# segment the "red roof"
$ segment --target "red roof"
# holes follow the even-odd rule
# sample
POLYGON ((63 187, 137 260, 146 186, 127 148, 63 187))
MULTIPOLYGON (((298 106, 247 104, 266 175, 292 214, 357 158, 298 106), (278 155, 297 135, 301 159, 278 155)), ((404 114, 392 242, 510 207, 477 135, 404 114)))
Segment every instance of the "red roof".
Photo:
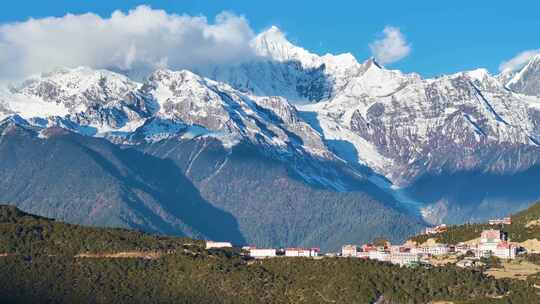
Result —
POLYGON ((511 248, 511 244, 506 241, 501 241, 498 245, 497 243, 497 248, 511 249, 509 248, 511 248))

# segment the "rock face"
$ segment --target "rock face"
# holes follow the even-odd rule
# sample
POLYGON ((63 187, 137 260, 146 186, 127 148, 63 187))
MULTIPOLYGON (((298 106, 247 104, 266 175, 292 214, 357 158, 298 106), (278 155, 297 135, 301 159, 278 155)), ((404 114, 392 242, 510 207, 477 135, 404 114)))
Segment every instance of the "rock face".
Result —
POLYGON ((540 55, 537 55, 531 59, 528 64, 524 66, 521 70, 516 73, 513 73, 506 83, 506 86, 513 91, 527 95, 535 96, 540 98, 540 55))
MULTIPOLYGON (((243 239, 264 244, 315 244, 317 240, 331 247, 350 238, 357 224, 364 235, 410 231, 427 222, 461 222, 508 214, 540 197, 540 189, 535 183, 540 161, 540 137, 539 56, 535 57, 519 71, 490 75, 484 68, 430 79, 385 68, 372 59, 360 63, 350 54, 318 56, 290 43, 279 29, 273 27, 252 41, 259 58, 249 62, 200 72, 157 70, 141 83, 111 71, 85 68, 63 69, 39 76, 0 92, 0 117, 2 124, 30 129, 41 144, 48 144, 59 129, 83 135, 79 142, 99 139, 124 152, 126 147, 160 160, 172 161, 180 172, 211 206, 231 214, 238 223, 243 239), (392 225, 382 229, 367 223, 353 222, 351 215, 364 219, 367 205, 380 209, 381 219, 403 223, 404 230, 392 225), (325 240, 332 230, 343 229, 345 234, 325 240), (325 223, 324 227, 311 226, 310 220, 325 223), (332 222, 320 214, 337 218, 332 222), (313 236, 306 231, 318 230, 313 236)), ((195 228, 183 220, 180 226, 158 229, 155 223, 140 225, 145 229, 170 233, 177 227, 177 233, 198 233, 207 236, 202 228, 195 228)), ((0 137, 0 145, 16 140, 5 126, 0 137)), ((30 208, 38 196, 30 201, 16 195, 13 201, 30 208)), ((155 207, 152 216, 172 218, 155 207)), ((118 215, 113 222, 131 226, 118 215)), ((75 221, 81 218, 55 213, 75 221)), ((14 169, 12 178, 17 179, 18 170, 14 169)), ((138 218, 132 222, 152 222, 138 218)), ((137 194, 142 202, 147 195, 137 194)), ((156 207, 165 202, 157 200, 156 207)))
POLYGON ((535 57, 518 72, 493 75, 483 69, 442 76, 434 79, 422 79, 418 74, 408 74, 386 69, 372 59, 360 64, 350 54, 318 56, 291 44, 276 27, 258 37, 254 43, 263 60, 213 74, 212 77, 228 83, 239 89, 266 95, 282 95, 295 103, 302 117, 318 131, 329 149, 349 164, 366 166, 389 180, 393 185, 402 188, 406 199, 424 205, 425 218, 433 222, 447 221, 477 220, 475 216, 463 217, 464 212, 479 213, 486 217, 509 212, 509 208, 522 208, 528 200, 532 201, 540 197, 540 192, 516 199, 516 195, 490 195, 498 192, 493 185, 483 183, 482 179, 491 180, 494 175, 505 181, 535 171, 540 155, 540 98, 538 98, 540 57, 535 57), (470 197, 456 197, 447 193, 445 188, 471 193, 470 197), (433 180, 432 194, 417 190, 425 187, 427 177, 433 180), (466 186, 452 177, 467 178, 470 186, 466 186), (299 83, 312 84, 307 95, 299 83), (481 211, 470 206, 489 205, 481 211), (261 71, 262 78, 254 71, 261 71))
MULTIPOLYGON (((540 114, 536 105, 516 94, 509 92, 492 77, 482 71, 466 72, 425 81, 413 75, 403 75, 398 72, 384 70, 372 64, 361 77, 350 85, 342 95, 328 101, 304 107, 306 111, 315 113, 319 121, 330 120, 372 144, 381 155, 392 160, 392 168, 375 166, 378 172, 386 176, 399 185, 407 185, 423 174, 440 172, 442 169, 452 171, 482 170, 501 173, 523 171, 538 162, 539 122, 540 114), (381 88, 380 83, 389 84, 381 88), (369 85, 374 78, 378 80, 369 85)), ((362 155, 362 148, 358 147, 358 153, 362 155)))

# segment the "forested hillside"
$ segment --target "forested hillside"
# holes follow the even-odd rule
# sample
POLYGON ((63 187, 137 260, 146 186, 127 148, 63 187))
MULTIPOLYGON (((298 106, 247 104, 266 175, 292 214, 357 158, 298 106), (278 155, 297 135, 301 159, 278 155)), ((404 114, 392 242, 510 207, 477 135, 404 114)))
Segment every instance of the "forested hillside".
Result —
POLYGON ((201 242, 182 238, 164 238, 126 230, 89 228, 61 223, 23 213, 12 207, 0 207, 0 303, 375 303, 425 303, 436 300, 448 300, 457 303, 534 303, 540 300, 532 283, 527 281, 495 280, 475 271, 458 269, 452 266, 430 268, 401 268, 386 263, 343 258, 306 259, 302 258, 279 258, 255 261, 246 259, 235 250, 205 250, 201 242), (123 251, 156 252, 161 254, 147 257, 113 258, 111 254, 123 251), (80 253, 108 253, 109 255, 84 255, 80 253))
POLYGON ((540 241, 540 201, 527 209, 515 214, 511 218, 513 223, 506 225, 490 225, 486 223, 479 223, 450 226, 446 232, 430 235, 419 235, 412 238, 411 240, 422 243, 431 238, 435 239, 438 243, 454 244, 471 240, 479 237, 481 232, 486 229, 501 229, 508 233, 508 237, 511 241, 518 242, 523 242, 528 240, 539 239, 540 241))

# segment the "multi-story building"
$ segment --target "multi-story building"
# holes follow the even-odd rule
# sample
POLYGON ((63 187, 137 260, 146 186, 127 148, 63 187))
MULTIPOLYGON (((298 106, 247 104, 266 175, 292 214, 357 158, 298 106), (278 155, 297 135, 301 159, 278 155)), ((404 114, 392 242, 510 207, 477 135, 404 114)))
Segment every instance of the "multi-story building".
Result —
POLYGON ((359 250, 357 245, 353 245, 349 244, 350 245, 346 245, 342 246, 341 253, 342 256, 345 257, 356 257, 359 250))
POLYGON ((369 252, 363 251, 359 251, 356 253, 356 257, 364 259, 369 259, 369 252))
POLYGON ((459 243, 454 247, 454 251, 457 253, 465 254, 471 250, 471 247, 468 245, 464 243, 459 243))
POLYGON ((493 251, 493 255, 499 258, 504 259, 514 259, 517 253, 517 247, 510 243, 506 241, 501 241, 493 251))
POLYGON ((476 256, 479 257, 485 257, 494 256, 505 259, 511 259, 515 258, 517 251, 517 247, 509 242, 505 233, 499 230, 492 229, 482 231, 479 243, 477 247, 476 256))
POLYGON ((484 244, 491 243, 498 243, 503 240, 506 240, 506 235, 501 230, 493 229, 487 229, 489 230, 484 230, 481 234, 480 241, 481 245, 483 242, 484 244))
POLYGON ((377 247, 372 244, 364 244, 365 245, 362 245, 361 249, 363 250, 361 251, 367 252, 377 250, 377 247))
POLYGON ((390 262, 394 264, 397 264, 401 266, 413 263, 416 263, 420 261, 420 259, 419 254, 417 254, 409 252, 398 252, 394 253, 390 253, 390 262))
POLYGON ((390 257, 391 258, 390 252, 386 251, 374 250, 376 251, 369 251, 368 254, 368 258, 371 259, 381 261, 390 261, 390 257))
POLYGON ((449 253, 450 253, 450 248, 448 245, 444 244, 436 244, 438 245, 428 246, 423 246, 418 248, 418 251, 422 253, 423 254, 435 256, 445 255, 449 253))

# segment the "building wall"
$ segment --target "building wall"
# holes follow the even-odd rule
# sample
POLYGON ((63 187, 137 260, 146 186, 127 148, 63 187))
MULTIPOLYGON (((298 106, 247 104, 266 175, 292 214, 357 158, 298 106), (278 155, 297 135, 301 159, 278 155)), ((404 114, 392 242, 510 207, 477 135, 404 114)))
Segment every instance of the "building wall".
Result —
POLYGON ((232 246, 233 245, 229 242, 215 242, 209 241, 207 242, 206 243, 206 249, 217 248, 231 248, 232 246))
POLYGON ((255 257, 275 257, 276 255, 276 249, 251 249, 250 252, 250 256, 255 257))

